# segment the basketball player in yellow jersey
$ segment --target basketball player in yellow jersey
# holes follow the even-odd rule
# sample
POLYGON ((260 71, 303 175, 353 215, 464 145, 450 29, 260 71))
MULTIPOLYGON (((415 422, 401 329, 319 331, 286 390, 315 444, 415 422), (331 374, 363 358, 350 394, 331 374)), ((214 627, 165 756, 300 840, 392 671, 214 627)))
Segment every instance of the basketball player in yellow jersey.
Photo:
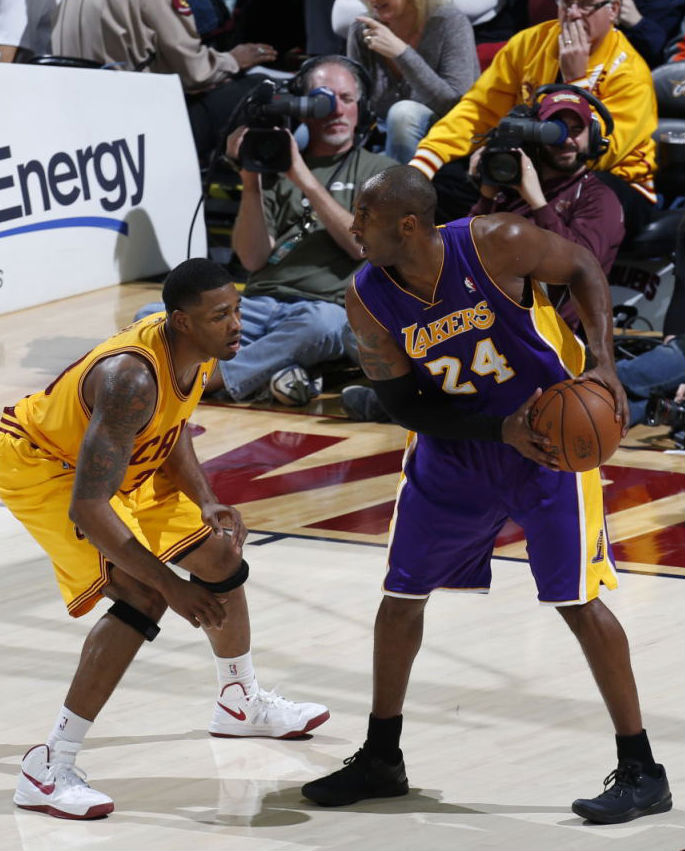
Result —
POLYGON ((65 818, 86 819, 104 816, 115 808, 112 799, 86 784, 74 763, 88 729, 145 640, 153 640, 159 631, 157 624, 167 606, 207 633, 215 658, 220 691, 209 730, 212 735, 294 737, 312 730, 330 717, 325 705, 292 702, 259 688, 251 661, 249 617, 243 585, 249 572, 241 552, 247 532, 236 508, 218 503, 196 458, 186 424, 217 361, 233 358, 240 346, 240 297, 223 268, 202 258, 183 262, 166 277, 163 293, 166 312, 147 317, 104 342, 73 364, 47 388, 4 410, 0 423, 0 497, 50 556, 68 612, 76 618, 90 610, 103 595, 115 602, 88 634, 66 700, 45 743, 31 748, 24 757, 14 799, 18 806, 65 818), (181 578, 168 566, 172 562, 189 571, 189 581, 181 578))

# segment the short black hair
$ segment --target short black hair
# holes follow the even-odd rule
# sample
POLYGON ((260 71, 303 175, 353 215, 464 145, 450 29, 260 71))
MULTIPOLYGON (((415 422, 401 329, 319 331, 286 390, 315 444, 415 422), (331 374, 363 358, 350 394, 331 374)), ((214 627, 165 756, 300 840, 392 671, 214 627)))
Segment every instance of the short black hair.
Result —
POLYGON ((204 258, 192 258, 181 263, 169 272, 164 283, 162 295, 166 310, 170 314, 175 310, 183 310, 189 306, 199 304, 203 292, 221 287, 231 282, 231 277, 224 267, 214 262, 204 258))
POLYGON ((396 213, 399 218, 413 213, 424 226, 433 227, 437 200, 437 193, 431 181, 417 168, 407 165, 397 165, 388 168, 371 177, 363 184, 362 191, 369 194, 370 200, 379 205, 396 213))

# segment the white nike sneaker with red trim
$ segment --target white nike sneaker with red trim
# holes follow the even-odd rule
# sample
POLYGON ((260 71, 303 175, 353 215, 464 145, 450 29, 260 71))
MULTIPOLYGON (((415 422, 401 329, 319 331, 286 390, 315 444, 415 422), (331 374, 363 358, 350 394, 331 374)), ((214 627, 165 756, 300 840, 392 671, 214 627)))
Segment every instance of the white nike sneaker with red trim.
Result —
POLYGON ((114 810, 114 803, 108 796, 93 789, 85 781, 85 774, 73 764, 75 753, 68 742, 57 742, 51 750, 46 744, 34 746, 24 756, 21 765, 21 771, 14 796, 14 803, 21 808, 43 812, 59 818, 74 819, 93 819, 105 816, 114 810))
POLYGON ((247 689, 239 682, 230 683, 224 686, 215 706, 213 717, 209 727, 210 734, 219 737, 257 737, 292 738, 302 736, 324 723, 331 715, 324 705, 313 703, 297 703, 289 701, 272 691, 268 692, 260 688, 255 681, 252 687, 247 689))

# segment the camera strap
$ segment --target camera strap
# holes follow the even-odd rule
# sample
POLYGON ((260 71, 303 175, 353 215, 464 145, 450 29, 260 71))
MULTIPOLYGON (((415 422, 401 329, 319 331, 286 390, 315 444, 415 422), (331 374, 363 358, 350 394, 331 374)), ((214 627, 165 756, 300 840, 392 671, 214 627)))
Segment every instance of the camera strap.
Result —
MULTIPOLYGON (((307 236, 317 230, 317 222, 310 203, 303 193, 302 198, 303 211, 298 221, 291 227, 296 229, 292 235, 285 238, 272 252, 267 261, 269 264, 276 265, 281 262, 307 236)), ((358 153, 358 147, 352 147, 342 158, 324 185, 325 190, 329 193, 332 186, 353 153, 358 153)))

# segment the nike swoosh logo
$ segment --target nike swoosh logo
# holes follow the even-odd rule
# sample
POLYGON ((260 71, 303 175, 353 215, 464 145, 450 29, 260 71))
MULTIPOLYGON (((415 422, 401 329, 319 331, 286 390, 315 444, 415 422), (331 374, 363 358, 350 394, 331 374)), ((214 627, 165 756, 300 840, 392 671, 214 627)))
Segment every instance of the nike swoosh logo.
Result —
POLYGON ((225 711, 236 719, 240 721, 246 720, 246 715, 243 710, 235 711, 229 708, 218 702, 218 705, 225 711))
POLYGON ((22 771, 22 774, 35 786, 44 794, 48 795, 52 794, 55 788, 55 783, 48 785, 43 784, 34 778, 22 771))

